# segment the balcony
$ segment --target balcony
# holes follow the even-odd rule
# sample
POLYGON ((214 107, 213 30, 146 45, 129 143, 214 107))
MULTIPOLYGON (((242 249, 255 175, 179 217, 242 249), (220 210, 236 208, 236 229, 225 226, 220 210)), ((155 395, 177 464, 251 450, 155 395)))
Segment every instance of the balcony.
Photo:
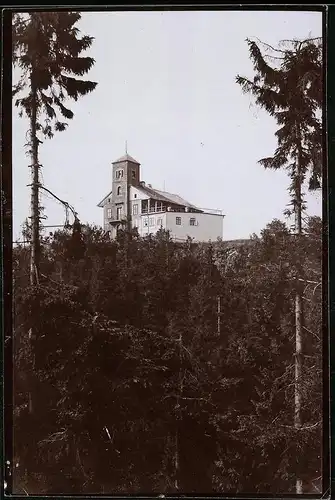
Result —
POLYGON ((154 207, 150 207, 150 209, 142 209, 140 216, 141 215, 146 214, 146 215, 154 213, 159 213, 166 212, 166 208, 164 207, 157 207, 157 209, 154 207))
POLYGON ((123 214, 119 214, 121 215, 113 215, 107 218, 107 220, 110 224, 117 223, 121 223, 126 222, 126 216, 123 214))

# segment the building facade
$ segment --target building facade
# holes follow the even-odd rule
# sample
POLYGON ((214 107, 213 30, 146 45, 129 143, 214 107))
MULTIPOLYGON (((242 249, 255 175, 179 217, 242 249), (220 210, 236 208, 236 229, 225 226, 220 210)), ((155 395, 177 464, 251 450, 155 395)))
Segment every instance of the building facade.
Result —
POLYGON ((110 234, 114 239, 118 230, 122 228, 136 227, 140 236, 146 236, 150 234, 154 234, 160 229, 168 230, 174 239, 183 241, 190 237, 195 241, 213 241, 223 237, 223 220, 224 216, 220 210, 201 209, 193 205, 179 196, 171 193, 154 189, 151 185, 141 181, 140 170, 140 164, 127 153, 126 155, 112 163, 112 189, 97 206, 103 208, 103 220, 104 230, 110 234))

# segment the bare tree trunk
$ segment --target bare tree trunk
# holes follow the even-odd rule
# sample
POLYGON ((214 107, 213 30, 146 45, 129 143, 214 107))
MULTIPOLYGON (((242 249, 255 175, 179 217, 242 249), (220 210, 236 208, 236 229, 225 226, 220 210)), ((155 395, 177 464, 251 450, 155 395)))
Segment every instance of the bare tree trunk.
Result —
POLYGON ((175 474, 174 487, 176 491, 179 491, 179 442, 178 423, 177 426, 175 434, 175 445, 174 464, 175 474))
POLYGON ((221 333, 221 297, 219 296, 217 296, 217 333, 219 337, 221 333))
MULTIPOLYGON (((302 423, 302 418, 301 414, 302 406, 302 337, 303 315, 302 297, 300 287, 298 287, 295 297, 295 389, 294 412, 294 427, 299 433, 302 423)), ((297 238, 299 239, 302 233, 302 182, 300 176, 300 156, 298 159, 298 170, 297 174, 298 180, 296 189, 295 212, 295 230, 297 238)), ((303 487, 302 480, 300 476, 300 471, 297 471, 296 478, 296 494, 303 494, 303 487)), ((298 455, 297 458, 297 462, 299 463, 298 455)))
MULTIPOLYGON (((295 299, 295 312, 296 334, 295 361, 295 402, 294 425, 298 432, 302 424, 301 417, 302 397, 301 393, 302 375, 302 299, 300 291, 297 291, 295 299)), ((296 494, 303 494, 302 482, 298 472, 296 479, 296 494)), ((299 460, 297 456, 298 464, 299 460)))
POLYGON ((30 281, 31 285, 37 284, 39 279, 39 267, 40 225, 39 202, 39 172, 38 149, 39 142, 37 136, 37 113, 36 92, 33 91, 32 107, 30 121, 31 149, 31 173, 32 177, 31 192, 31 249, 30 272, 30 281))
MULTIPOLYGON (((34 90, 33 81, 33 75, 31 79, 32 97, 32 106, 30 120, 30 133, 31 173, 32 177, 31 190, 31 244, 30 267, 30 284, 33 286, 39 283, 39 258, 40 236, 40 224, 39 201, 39 170, 38 151, 39 141, 37 137, 37 109, 36 90, 34 90)), ((33 349, 31 349, 31 385, 33 382, 33 377, 35 366, 35 358, 33 349)), ((33 403, 31 390, 28 391, 28 410, 31 415, 33 412, 33 403)), ((32 341, 34 337, 33 328, 30 328, 29 333, 30 344, 32 347, 32 341)))
POLYGON ((175 476, 174 484, 175 490, 179 492, 180 486, 179 479, 180 475, 180 471, 179 448, 180 445, 179 440, 179 430, 181 414, 180 398, 182 397, 183 391, 182 361, 182 333, 180 329, 180 331, 178 342, 179 346, 179 383, 178 394, 176 404, 176 409, 179 414, 179 420, 177 416, 176 419, 175 443, 174 464, 174 478, 175 476))

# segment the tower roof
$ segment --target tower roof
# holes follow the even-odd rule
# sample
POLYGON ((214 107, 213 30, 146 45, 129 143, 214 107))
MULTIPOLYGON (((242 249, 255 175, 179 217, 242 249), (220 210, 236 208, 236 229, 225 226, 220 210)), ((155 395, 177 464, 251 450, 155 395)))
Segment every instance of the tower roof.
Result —
POLYGON ((125 155, 113 162, 113 164, 127 161, 130 162, 134 163, 138 165, 141 165, 136 160, 127 153, 125 155))

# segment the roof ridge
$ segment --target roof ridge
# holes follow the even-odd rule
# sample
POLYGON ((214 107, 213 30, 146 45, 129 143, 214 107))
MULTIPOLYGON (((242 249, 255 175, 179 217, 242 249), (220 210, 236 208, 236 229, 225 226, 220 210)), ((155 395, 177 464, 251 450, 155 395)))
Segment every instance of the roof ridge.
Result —
POLYGON ((140 165, 138 161, 136 160, 131 156, 127 153, 126 154, 119 158, 113 162, 112 162, 113 164, 125 161, 129 161, 136 164, 140 165))

